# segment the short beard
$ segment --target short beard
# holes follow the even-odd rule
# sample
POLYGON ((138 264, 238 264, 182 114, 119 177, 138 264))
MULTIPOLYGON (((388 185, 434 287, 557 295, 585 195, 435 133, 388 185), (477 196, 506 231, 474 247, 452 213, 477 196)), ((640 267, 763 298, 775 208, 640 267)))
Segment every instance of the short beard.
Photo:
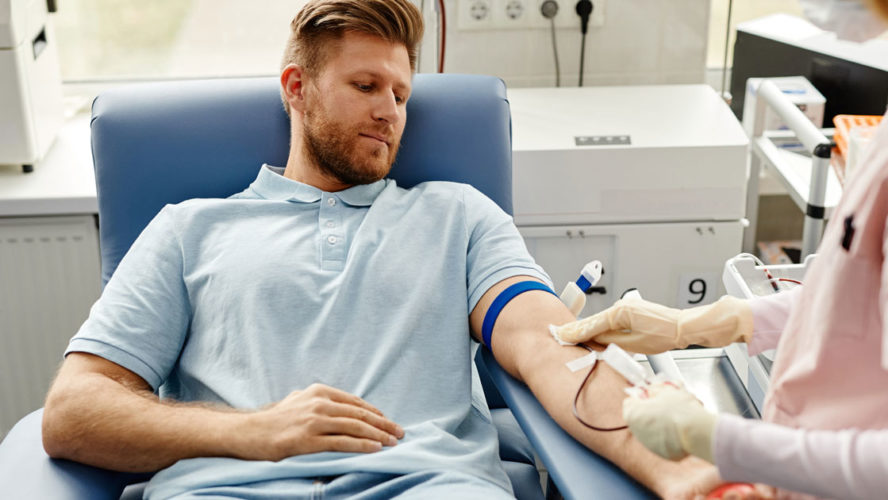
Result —
POLYGON ((303 138, 307 153, 323 174, 331 176, 341 183, 349 186, 373 183, 385 177, 389 172, 396 156, 398 148, 397 142, 388 146, 389 156, 381 166, 376 166, 384 152, 377 149, 370 157, 360 158, 355 156, 354 150, 359 128, 346 132, 336 125, 312 112, 306 111, 303 131, 303 138))

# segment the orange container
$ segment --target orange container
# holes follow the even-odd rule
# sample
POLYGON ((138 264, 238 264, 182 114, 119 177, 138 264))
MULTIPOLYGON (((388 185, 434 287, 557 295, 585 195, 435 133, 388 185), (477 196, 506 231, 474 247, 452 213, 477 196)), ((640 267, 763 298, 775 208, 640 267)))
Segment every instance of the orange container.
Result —
POLYGON ((836 115, 833 119, 835 127, 834 141, 842 156, 847 158, 848 150, 848 138, 851 129, 860 126, 876 126, 881 122, 882 116, 874 115, 836 115))

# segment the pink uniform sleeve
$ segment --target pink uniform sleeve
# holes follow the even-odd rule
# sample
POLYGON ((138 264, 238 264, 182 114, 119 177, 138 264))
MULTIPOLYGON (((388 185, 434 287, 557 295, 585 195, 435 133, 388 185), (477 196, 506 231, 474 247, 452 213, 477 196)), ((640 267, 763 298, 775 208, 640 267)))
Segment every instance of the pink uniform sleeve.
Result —
POLYGON ((775 294, 748 299, 751 308, 753 317, 753 333, 752 338, 747 347, 750 356, 758 354, 766 350, 776 348, 785 325, 792 309, 801 293, 802 286, 797 286, 790 290, 775 294))
MULTIPOLYGON (((883 229, 883 233, 882 255, 883 253, 882 271, 879 301, 881 305, 882 319, 882 338, 881 365, 884 370, 888 370, 888 219, 886 219, 883 229)), ((888 124, 888 119, 884 119, 883 122, 888 124)))
POLYGON ((721 476, 726 481, 764 483, 781 488, 828 498, 884 498, 888 487, 888 455, 884 452, 888 447, 888 429, 868 430, 815 431, 789 428, 758 420, 745 419, 732 415, 719 415, 714 438, 714 457, 721 476))

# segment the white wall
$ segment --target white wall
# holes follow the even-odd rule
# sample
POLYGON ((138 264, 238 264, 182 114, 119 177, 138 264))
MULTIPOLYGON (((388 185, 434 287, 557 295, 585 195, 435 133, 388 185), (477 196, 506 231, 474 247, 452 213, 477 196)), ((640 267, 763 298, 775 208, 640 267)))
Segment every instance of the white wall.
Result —
MULTIPOLYGON (((259 7, 237 0, 193 0, 145 5, 102 0, 78 0, 77 8, 73 5, 56 15, 64 79, 71 79, 200 77, 231 75, 276 75, 288 32, 289 22, 307 0, 268 0, 259 7)), ((710 0, 604 0, 604 26, 591 28, 587 38, 585 84, 703 83, 709 30, 710 0)), ((492 74, 503 78, 511 86, 554 86, 554 66, 549 28, 469 31, 459 30, 459 4, 470 0, 444 0, 448 20, 445 71, 492 74)), ((577 85, 580 36, 578 28, 558 30, 558 42, 563 84, 577 85)), ((428 31, 420 58, 420 71, 435 71, 436 0, 410 0, 423 7, 428 31)), ((561 14, 576 20, 574 0, 559 0, 561 14)), ((542 26, 545 22, 536 9, 541 0, 521 0, 527 7, 526 15, 535 15, 542 26)), ((504 6, 508 0, 487 0, 492 5, 504 6)))
MULTIPOLYGON (((587 37, 584 85, 648 84, 653 83, 703 83, 709 27, 710 0, 606 0, 604 26, 591 28, 587 37)), ((544 29, 468 31, 459 29, 458 16, 459 0, 444 0, 447 11, 447 41, 445 63, 445 72, 493 74, 502 78, 512 87, 540 86, 555 86, 554 65, 550 30, 544 29)), ((578 81, 580 41, 579 31, 560 29, 557 37, 563 85, 576 85, 578 81)), ((435 25, 428 24, 430 42, 425 45, 421 70, 430 72, 433 67, 435 25)), ((560 0, 560 8, 573 12, 575 0, 560 0)), ((426 0, 426 10, 432 9, 433 0, 426 0)), ((427 19, 431 22, 435 18, 427 13, 427 19)))

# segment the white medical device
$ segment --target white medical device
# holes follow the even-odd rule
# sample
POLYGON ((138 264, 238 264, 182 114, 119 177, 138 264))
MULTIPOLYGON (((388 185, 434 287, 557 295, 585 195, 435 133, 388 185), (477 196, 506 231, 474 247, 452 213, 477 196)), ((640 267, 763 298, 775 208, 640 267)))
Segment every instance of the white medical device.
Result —
MULTIPOLYGON (((723 274, 723 280, 727 293, 735 297, 747 299, 785 292, 800 284, 816 258, 816 254, 808 255, 802 264, 778 265, 765 265, 755 256, 748 254, 740 254, 726 261, 723 274)), ((724 351, 758 412, 763 412, 765 397, 768 390, 771 369, 777 350, 771 349, 750 357, 746 343, 735 343, 725 347, 724 351)))
POLYGON ((0 165, 21 165, 27 173, 46 154, 63 122, 63 104, 55 36, 50 23, 46 0, 0 0, 0 165))
POLYGON ((648 300, 674 307, 690 307, 712 302, 722 295, 721 270, 725 260, 740 252, 745 220, 748 139, 737 119, 713 89, 706 85, 663 85, 655 86, 512 89, 508 90, 513 126, 513 193, 515 221, 532 255, 556 283, 572 282, 590 254, 602 262, 604 273, 580 314, 585 317, 612 305, 626 288, 640 287, 648 300))

